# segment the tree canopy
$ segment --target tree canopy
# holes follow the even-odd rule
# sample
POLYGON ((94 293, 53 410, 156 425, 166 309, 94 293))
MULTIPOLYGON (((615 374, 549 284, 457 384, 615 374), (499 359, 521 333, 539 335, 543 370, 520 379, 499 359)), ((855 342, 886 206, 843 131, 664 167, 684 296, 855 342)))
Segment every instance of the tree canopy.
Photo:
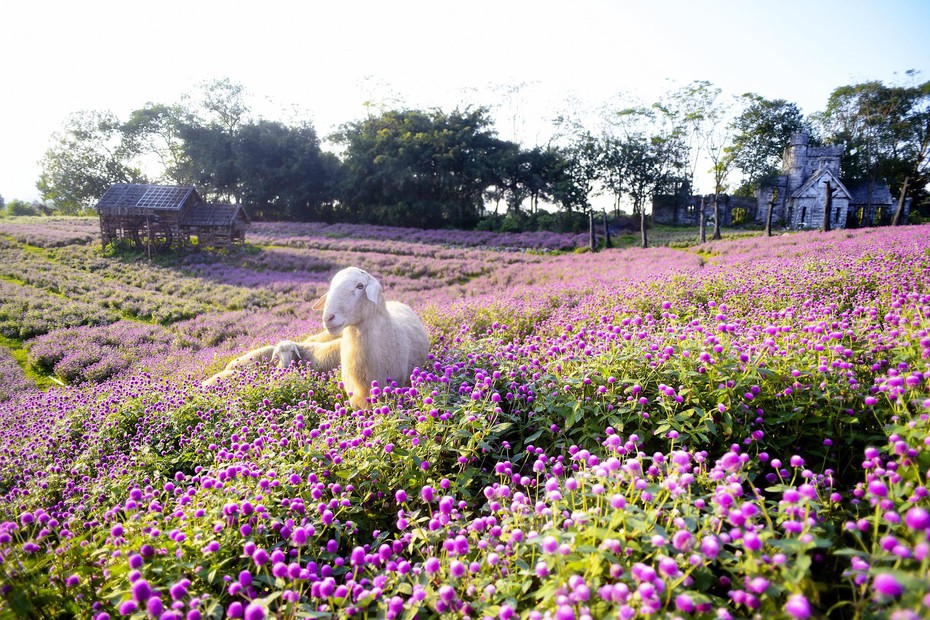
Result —
POLYGON ((715 195, 728 190, 728 174, 738 173, 737 192, 750 196, 759 182, 777 173, 782 154, 793 133, 807 130, 817 142, 846 144, 842 180, 884 179, 903 196, 926 202, 930 145, 930 83, 893 87, 874 81, 835 88, 823 112, 805 118, 796 104, 751 93, 728 99, 710 82, 696 81, 663 95, 657 102, 604 106, 599 118, 588 115, 567 125, 563 117, 549 144, 528 147, 498 138, 492 113, 485 107, 456 108, 452 111, 370 107, 367 118, 346 123, 329 139, 338 149, 328 153, 311 122, 304 118, 289 123, 253 116, 243 86, 224 79, 201 85, 201 91, 174 104, 148 103, 122 120, 110 112, 86 111, 74 113, 54 136, 44 157, 38 187, 45 202, 64 214, 86 212, 113 183, 142 182, 194 185, 207 200, 240 202, 255 219, 347 221, 427 227, 474 227, 503 201, 509 217, 526 222, 542 202, 562 211, 567 223, 592 210, 592 200, 601 193, 613 194, 616 216, 624 204, 644 219, 651 197, 693 185, 701 161, 710 166, 715 195))
POLYGON ((342 171, 342 206, 358 221, 402 225, 414 223, 427 227, 474 227, 481 215, 483 194, 489 186, 503 184, 506 164, 518 149, 516 145, 497 138, 486 110, 479 108, 448 113, 438 110, 392 110, 344 126, 337 139, 345 148, 342 171))

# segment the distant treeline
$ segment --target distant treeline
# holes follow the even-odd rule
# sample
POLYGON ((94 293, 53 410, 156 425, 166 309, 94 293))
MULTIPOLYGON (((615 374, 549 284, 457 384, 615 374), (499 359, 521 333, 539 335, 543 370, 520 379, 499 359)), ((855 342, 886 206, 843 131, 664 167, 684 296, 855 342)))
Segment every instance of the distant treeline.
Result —
MULTIPOLYGON (((173 105, 149 104, 121 120, 109 112, 85 111, 72 114, 44 156, 37 186, 44 200, 40 208, 66 214, 88 212, 111 183, 148 182, 196 186, 206 200, 241 203, 253 219, 368 223, 424 227, 573 230, 586 226, 593 196, 601 194, 613 196, 613 216, 625 209, 644 217, 653 196, 693 182, 699 161, 710 162, 716 191, 750 195, 759 181, 778 173, 782 153, 793 132, 808 131, 819 143, 846 143, 843 172, 845 179, 886 178, 894 192, 906 191, 917 206, 926 200, 930 106, 930 82, 914 86, 887 86, 878 81, 836 88, 822 113, 805 117, 794 103, 749 94, 729 98, 709 82, 695 82, 648 105, 617 105, 604 110, 596 131, 576 119, 560 117, 547 144, 529 147, 498 138, 490 110, 481 106, 451 110, 386 109, 342 126, 330 139, 339 154, 324 150, 311 122, 288 123, 252 117, 241 85, 223 80, 204 85, 200 94, 173 105)), ((11 205, 22 211, 25 206, 16 200, 11 205)))

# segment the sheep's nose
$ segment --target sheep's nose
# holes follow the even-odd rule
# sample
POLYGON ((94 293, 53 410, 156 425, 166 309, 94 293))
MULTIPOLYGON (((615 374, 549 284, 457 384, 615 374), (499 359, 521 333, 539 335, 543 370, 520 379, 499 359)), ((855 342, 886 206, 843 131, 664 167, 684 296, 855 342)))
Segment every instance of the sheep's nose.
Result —
POLYGON ((328 315, 325 319, 326 323, 331 322, 335 319, 335 313, 331 313, 333 314, 328 315))

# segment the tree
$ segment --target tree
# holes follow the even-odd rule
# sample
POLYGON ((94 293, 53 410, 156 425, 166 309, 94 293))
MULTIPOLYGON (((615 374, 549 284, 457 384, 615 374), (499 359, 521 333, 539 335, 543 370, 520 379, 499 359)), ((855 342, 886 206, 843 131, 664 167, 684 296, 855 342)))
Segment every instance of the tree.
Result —
POLYGON ((186 113, 182 106, 151 103, 131 112, 127 121, 121 124, 120 129, 127 144, 131 145, 132 152, 136 154, 139 167, 147 172, 146 176, 156 182, 184 184, 185 180, 179 168, 184 152, 184 143, 181 136, 180 127, 186 113))
POLYGON ((600 146, 596 138, 586 131, 581 131, 573 137, 571 142, 560 150, 564 165, 563 173, 557 182, 554 194, 556 200, 569 215, 574 210, 587 214, 590 207, 590 199, 594 192, 596 184, 601 175, 600 154, 600 146))
POLYGON ((634 214, 640 214, 641 247, 648 248, 646 205, 661 189, 667 187, 672 180, 681 178, 688 166, 689 149, 680 125, 675 123, 675 118, 661 103, 648 107, 633 107, 618 111, 613 118, 613 129, 616 133, 615 142, 611 150, 610 165, 616 168, 609 174, 617 183, 615 191, 619 191, 630 200, 634 214))
POLYGON ((743 174, 743 188, 752 189, 763 179, 777 174, 785 150, 789 144, 792 135, 801 131, 811 132, 810 122, 806 121, 797 105, 782 99, 768 100, 754 93, 746 93, 740 98, 744 109, 731 121, 731 129, 734 135, 732 142, 727 148, 727 153, 732 160, 732 166, 743 174))
POLYGON ((325 161, 316 132, 308 122, 292 128, 278 122, 260 121, 241 125, 236 133, 232 149, 237 178, 236 182, 244 207, 257 218, 310 220, 324 217, 324 209, 332 205, 335 192, 332 161, 325 161))
POLYGON ((137 155, 131 141, 125 139, 118 119, 110 112, 83 111, 71 115, 62 130, 52 135, 53 143, 41 160, 41 175, 36 185, 44 201, 51 203, 58 212, 65 214, 81 214, 92 208, 101 195, 113 184, 119 183, 142 182, 146 180, 142 172, 130 163, 137 155))
POLYGON ((906 117, 902 133, 904 137, 903 156, 904 161, 910 161, 900 185, 898 201, 892 223, 896 226, 902 224, 904 207, 908 193, 912 186, 925 194, 925 188, 930 177, 930 82, 926 82, 915 89, 914 100, 910 112, 906 117))
POLYGON ((512 213, 521 213, 525 201, 529 201, 528 210, 530 214, 537 214, 540 200, 553 201, 557 184, 566 167, 562 153, 554 148, 537 146, 529 150, 522 150, 515 144, 510 143, 501 153, 501 164, 499 184, 500 196, 506 200, 508 211, 512 213))
POLYGON ((415 225, 427 228, 450 226, 470 228, 478 221, 483 206, 482 197, 487 188, 501 181, 501 160, 512 151, 512 144, 496 138, 485 108, 446 112, 439 111, 395 110, 344 125, 336 139, 345 146, 341 200, 345 215, 354 221, 374 222, 392 225, 415 225))
POLYGON ((185 95, 178 109, 178 116, 173 126, 183 145, 178 154, 173 174, 177 183, 194 185, 200 188, 205 199, 242 203, 242 191, 235 159, 235 145, 242 126, 251 122, 244 86, 226 78, 200 84, 200 90, 194 95, 185 95))
MULTIPOLYGON (((928 134, 930 130, 930 82, 912 86, 887 86, 878 80, 837 88, 831 94, 825 111, 817 116, 827 143, 846 143, 847 155, 843 160, 842 177, 851 181, 861 180, 869 183, 871 202, 871 187, 880 179, 886 179, 893 192, 898 192, 899 211, 903 211, 903 204, 908 196, 918 199, 926 195, 928 176, 928 134)), ((896 211, 896 220, 901 219, 896 211)))

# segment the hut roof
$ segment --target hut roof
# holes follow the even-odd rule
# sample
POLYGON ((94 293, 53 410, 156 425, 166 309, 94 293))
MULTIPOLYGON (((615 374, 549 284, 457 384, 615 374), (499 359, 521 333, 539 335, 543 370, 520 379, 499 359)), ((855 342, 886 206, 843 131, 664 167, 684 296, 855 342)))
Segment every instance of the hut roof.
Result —
POLYGON ((250 221, 241 205, 219 204, 211 204, 201 203, 183 216, 181 222, 181 226, 230 226, 238 221, 248 226, 250 221))
POLYGON ((99 200, 96 206, 97 212, 103 214, 130 209, 142 209, 180 211, 185 204, 193 197, 195 203, 202 202, 194 187, 188 186, 176 186, 141 184, 115 184, 109 188, 99 200))

